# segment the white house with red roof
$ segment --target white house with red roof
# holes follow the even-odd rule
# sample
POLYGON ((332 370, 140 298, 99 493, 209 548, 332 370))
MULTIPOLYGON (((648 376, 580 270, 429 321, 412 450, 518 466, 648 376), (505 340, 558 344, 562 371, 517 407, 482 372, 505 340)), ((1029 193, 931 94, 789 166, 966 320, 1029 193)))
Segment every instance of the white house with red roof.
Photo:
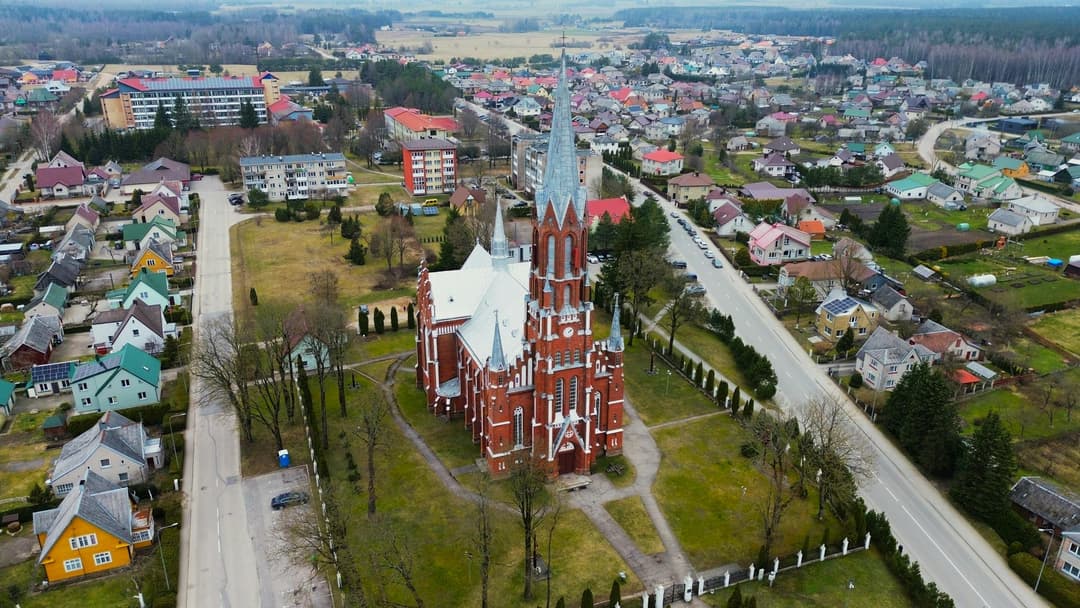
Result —
POLYGON ((180 199, 164 190, 142 196, 140 205, 131 215, 136 222, 145 223, 151 221, 154 217, 170 220, 176 225, 182 224, 183 219, 180 206, 180 199))
POLYGON ((625 197, 617 197, 615 198, 597 199, 587 200, 586 205, 586 214, 588 218, 588 225, 590 229, 595 228, 597 224, 605 213, 609 215, 614 224, 620 223, 623 218, 630 213, 630 205, 628 201, 625 197))
POLYGON ((741 207, 728 199, 719 199, 721 202, 712 212, 715 223, 715 230, 718 235, 723 236, 731 236, 739 232, 745 233, 750 232, 753 227, 753 223, 742 211, 741 207))
POLYGON ((36 172, 36 185, 43 197, 64 198, 89 194, 85 189, 86 178, 83 166, 66 166, 64 167, 39 167, 36 172))
POLYGON ((77 207, 72 217, 65 225, 65 231, 70 233, 77 224, 83 226, 95 232, 100 223, 100 215, 90 207, 86 202, 77 207))
POLYGON ((642 174, 647 175, 664 176, 677 175, 682 172, 684 158, 681 154, 663 149, 659 149, 648 153, 642 157, 642 174))
POLYGON ((759 265, 778 265, 789 262, 806 259, 810 256, 811 239, 810 235, 798 229, 779 223, 770 224, 763 222, 754 228, 749 234, 748 249, 752 261, 759 265))

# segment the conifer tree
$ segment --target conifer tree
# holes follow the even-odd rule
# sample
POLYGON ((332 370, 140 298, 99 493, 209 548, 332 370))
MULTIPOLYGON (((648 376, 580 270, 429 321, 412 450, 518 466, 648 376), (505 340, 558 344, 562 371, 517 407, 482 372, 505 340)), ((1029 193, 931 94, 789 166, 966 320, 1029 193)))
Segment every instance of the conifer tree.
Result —
POLYGON ((396 332, 399 328, 398 316, 396 306, 392 306, 390 316, 391 330, 396 332))
POLYGON ((986 521, 991 521, 1009 507, 1008 495, 1016 472, 1016 460, 1012 447, 1010 434, 1004 427, 997 412, 989 412, 975 432, 968 450, 960 460, 957 472, 957 482, 952 491, 953 497, 971 514, 986 521))

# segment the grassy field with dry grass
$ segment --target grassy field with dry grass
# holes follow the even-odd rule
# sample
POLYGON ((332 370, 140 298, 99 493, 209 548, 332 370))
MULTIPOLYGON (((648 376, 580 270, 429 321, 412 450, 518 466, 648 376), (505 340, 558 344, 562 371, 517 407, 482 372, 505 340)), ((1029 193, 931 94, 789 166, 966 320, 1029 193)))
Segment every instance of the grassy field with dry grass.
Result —
MULTIPOLYGON (((106 64, 104 72, 114 75, 121 71, 141 70, 158 71, 186 78, 186 73, 179 70, 177 65, 173 64, 106 64)), ((229 75, 234 76, 256 76, 260 74, 255 64, 222 64, 223 71, 221 76, 229 75)), ((284 85, 292 81, 299 81, 307 85, 308 71, 283 71, 274 73, 284 85)), ((358 76, 358 70, 342 70, 342 77, 351 79, 358 76)), ((215 76, 214 74, 204 71, 202 76, 215 76)), ((334 72, 324 73, 324 77, 334 76, 334 72)))

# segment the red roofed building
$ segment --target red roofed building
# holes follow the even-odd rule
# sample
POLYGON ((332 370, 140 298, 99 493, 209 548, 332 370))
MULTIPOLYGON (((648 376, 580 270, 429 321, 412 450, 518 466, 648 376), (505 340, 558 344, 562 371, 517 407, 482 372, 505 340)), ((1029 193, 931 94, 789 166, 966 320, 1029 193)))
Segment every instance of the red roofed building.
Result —
POLYGON ((598 199, 594 199, 586 201, 586 215, 588 219, 588 225, 590 229, 594 228, 604 214, 607 213, 616 225, 630 212, 630 205, 628 201, 625 197, 615 197, 617 198, 598 199))
POLYGON ((79 78, 79 74, 78 70, 72 69, 64 69, 62 70, 54 70, 52 74, 52 80, 60 82, 71 83, 77 82, 79 78))
POLYGON ((458 130, 459 126, 455 120, 449 117, 435 117, 424 114, 415 108, 395 107, 384 111, 385 123, 388 135, 396 141, 403 142, 425 138, 445 138, 449 137, 458 130))
POLYGON ((67 167, 39 167, 36 172, 36 185, 43 197, 63 198, 88 194, 85 188, 85 173, 83 168, 79 166, 69 166, 67 167))
POLYGON ((940 357, 947 354, 958 360, 977 360, 981 358, 981 352, 980 348, 963 335, 932 320, 927 320, 920 325, 909 339, 910 344, 920 344, 940 357))
POLYGON ((798 222, 797 227, 800 230, 810 235, 812 240, 824 240, 825 236, 825 228, 823 224, 820 220, 805 220, 798 222))
POLYGON ((655 175, 662 176, 677 175, 682 172, 684 158, 681 154, 663 149, 659 149, 648 153, 643 156, 642 163, 642 174, 647 175, 655 175))

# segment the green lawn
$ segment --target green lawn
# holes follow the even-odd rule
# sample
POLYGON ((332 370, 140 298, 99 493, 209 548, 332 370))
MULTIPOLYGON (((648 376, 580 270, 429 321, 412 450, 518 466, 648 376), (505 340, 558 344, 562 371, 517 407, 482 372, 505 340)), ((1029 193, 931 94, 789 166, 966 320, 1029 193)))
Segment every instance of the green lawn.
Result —
POLYGON ((0 450, 0 498, 27 497, 35 484, 42 484, 49 474, 53 459, 57 456, 57 452, 46 452, 45 445, 41 438, 40 432, 30 433, 12 433, 7 437, 8 441, 0 450), (18 470, 9 470, 17 466, 18 470))
POLYGON ((400 326, 397 332, 388 331, 382 334, 371 333, 365 337, 355 337, 348 356, 348 361, 357 362, 403 352, 415 352, 415 330, 407 329, 403 315, 400 320, 400 326))
POLYGON ((649 555, 660 553, 664 551, 664 546, 645 508, 640 496, 635 495, 623 499, 606 503, 603 506, 617 523, 622 527, 634 542, 642 553, 649 555))
POLYGON ((43 437, 41 430, 41 426, 48 417, 52 415, 52 410, 38 410, 34 411, 24 411, 16 414, 12 427, 12 431, 17 432, 34 434, 37 437, 43 437))
POLYGON ((730 381, 745 386, 745 380, 737 367, 729 348, 720 341, 718 337, 707 329, 694 325, 687 325, 678 329, 676 336, 677 340, 694 354, 702 359, 730 381))
MULTIPOLYGON (((451 493, 428 467, 410 442, 389 419, 385 428, 386 446, 377 456, 379 528, 397 530, 402 544, 413 556, 414 578, 419 592, 427 604, 452 606, 479 605, 479 578, 477 566, 464 557, 471 546, 475 505, 451 493)), ((552 596, 578 597, 586 585, 596 590, 607 590, 616 574, 629 568, 579 510, 563 510, 554 534, 552 596)), ((350 433, 358 425, 360 391, 349 391, 349 416, 343 419, 331 414, 332 449, 328 453, 331 474, 344 501, 350 537, 346 542, 357 548, 361 576, 373 581, 365 556, 372 532, 366 521, 366 479, 355 485, 345 481, 345 451, 352 451, 361 471, 365 471, 363 444, 350 433), (351 431, 342 440, 340 430, 351 431)), ((497 509, 491 514, 495 530, 490 597, 500 606, 531 608, 537 603, 520 601, 522 551, 519 527, 511 508, 497 509)), ((391 602, 406 602, 407 592, 391 576, 381 572, 391 602)), ((642 587, 634 578, 628 583, 629 593, 642 587)), ((491 495, 498 498, 505 482, 498 482, 491 495)), ((371 398, 380 398, 371 385, 363 382, 371 398)), ((535 586, 537 597, 543 597, 544 585, 535 586)), ((408 399, 413 405, 403 404, 403 409, 415 408, 415 399, 408 399)), ((546 542, 539 548, 546 553, 546 542)), ((458 426, 459 434, 468 435, 458 426)))
POLYGON ((1017 253, 1028 256, 1047 256, 1067 260, 1072 255, 1080 254, 1080 227, 1079 229, 1045 236, 1046 237, 1031 236, 1022 242, 1022 247, 1017 253))
MULTIPOLYGON (((759 507, 767 491, 765 480, 753 462, 740 454, 740 446, 750 438, 745 430, 727 415, 720 415, 678 426, 661 429, 652 433, 664 456, 652 491, 694 567, 700 570, 734 562, 745 564, 756 557, 763 538, 759 507)), ((819 543, 825 527, 816 520, 816 494, 812 491, 807 499, 795 499, 788 508, 774 542, 774 553, 778 555, 792 554, 802 547, 804 539, 809 536, 811 544, 819 543)), ((834 540, 840 535, 841 526, 833 520, 829 523, 834 540)))
MULTIPOLYGON (((1032 340, 1025 338, 1014 340, 1011 348, 1026 365, 1034 369, 1039 373, 1052 373, 1065 369, 1067 365, 1062 355, 1032 340)), ((1045 337, 1056 341, 1058 337, 1044 333, 1037 326, 1035 330, 1045 337)))
MULTIPOLYGON (((819 563, 809 564, 800 569, 779 574, 771 588, 767 582, 745 583, 739 586, 744 602, 751 596, 756 597, 758 606, 770 608, 836 608, 842 606, 853 608, 908 608, 914 606, 900 583, 887 569, 882 558, 874 549, 819 563), (849 589, 849 581, 854 585, 854 589, 849 589)), ((708 604, 717 608, 724 608, 733 590, 723 590, 705 598, 708 604)))
POLYGON ((597 459, 594 465, 593 470, 595 474, 603 474, 610 480, 615 487, 625 487, 633 484, 636 477, 636 470, 632 463, 622 454, 613 456, 603 455, 598 455, 597 459), (622 474, 615 471, 608 471, 608 465, 614 465, 622 467, 622 474))
POLYGON ((1043 315, 1036 320, 1032 327, 1039 335, 1055 343, 1065 349, 1080 356, 1080 310, 1072 309, 1043 315))
POLYGON ((942 261, 937 264, 950 280, 963 283, 968 277, 978 274, 994 274, 998 281, 994 286, 980 288, 979 292, 992 300, 1031 309, 1055 303, 1080 299, 1080 281, 1064 278, 1060 272, 1053 271, 1044 266, 1032 265, 1010 255, 995 254, 991 256, 970 256, 942 261))
POLYGON ((957 225, 961 223, 968 223, 971 230, 984 230, 987 225, 987 217, 991 211, 984 207, 970 207, 965 211, 956 210, 950 211, 931 202, 919 203, 908 202, 903 205, 911 225, 924 230, 955 230, 957 225))
POLYGON ((446 467, 451 469, 473 463, 482 456, 480 447, 472 441, 470 432, 465 428, 462 419, 457 419, 449 422, 432 414, 428 409, 423 391, 417 388, 410 378, 398 378, 395 387, 395 394, 402 414, 440 459, 446 467))
POLYGON ((1053 394, 1049 410, 1045 411, 1040 407, 1042 402, 1038 387, 1045 383, 1046 379, 1040 379, 1036 385, 1022 388, 1010 387, 986 392, 960 404, 960 412, 963 419, 969 423, 967 430, 973 433, 975 421, 984 417, 991 411, 997 412, 1001 417, 1005 427, 1016 441, 1034 440, 1047 438, 1080 429, 1080 414, 1074 412, 1071 422, 1066 419, 1066 411, 1055 404, 1060 397, 1060 389, 1056 389, 1053 394), (1054 413, 1052 426, 1050 412, 1054 413))
POLYGON ((811 242, 811 255, 832 254, 834 243, 824 240, 815 240, 811 242))
POLYGON ((670 368, 658 355, 655 359, 656 375, 648 374, 650 359, 649 350, 639 341, 633 346, 626 349, 624 356, 624 377, 627 397, 633 405, 642 421, 648 426, 716 411, 716 405, 708 399, 677 373, 673 372, 669 375, 670 368))

